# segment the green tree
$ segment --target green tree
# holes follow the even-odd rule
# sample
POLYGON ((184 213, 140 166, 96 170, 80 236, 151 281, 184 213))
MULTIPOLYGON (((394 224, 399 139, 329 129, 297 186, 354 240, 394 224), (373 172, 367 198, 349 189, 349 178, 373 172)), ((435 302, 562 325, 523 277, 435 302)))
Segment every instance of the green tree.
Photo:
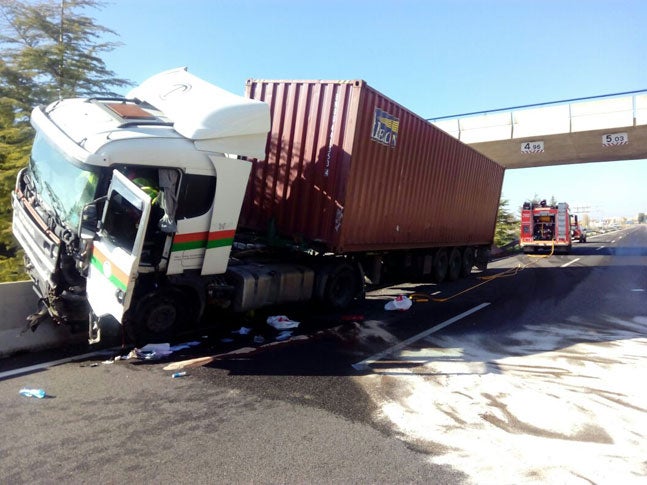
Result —
POLYGON ((502 247, 519 238, 519 227, 520 221, 508 208, 509 201, 505 198, 501 198, 499 204, 497 215, 497 220, 495 229, 494 242, 497 247, 502 247))
POLYGON ((11 212, 10 195, 19 169, 27 164, 33 135, 29 120, 32 107, 64 97, 114 95, 113 89, 131 86, 130 81, 116 77, 106 66, 100 55, 115 48, 120 44, 103 40, 117 33, 95 23, 84 11, 90 8, 100 8, 104 4, 97 0, 0 0, 0 282, 24 278, 19 255, 11 233, 11 212))

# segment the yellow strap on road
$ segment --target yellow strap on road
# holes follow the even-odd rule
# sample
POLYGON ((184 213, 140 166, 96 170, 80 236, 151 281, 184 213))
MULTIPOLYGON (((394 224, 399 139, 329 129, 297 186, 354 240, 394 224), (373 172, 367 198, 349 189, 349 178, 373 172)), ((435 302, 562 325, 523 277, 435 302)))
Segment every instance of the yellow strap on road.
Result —
POLYGON ((555 243, 553 239, 551 242, 551 249, 548 255, 527 255, 531 258, 538 258, 540 259, 547 258, 553 255, 554 253, 555 247, 555 243))
POLYGON ((479 283, 457 293, 451 296, 444 298, 432 298, 432 301, 437 302, 445 302, 450 300, 458 296, 466 293, 476 288, 496 279, 510 276, 514 276, 528 265, 523 266, 519 265, 519 266, 506 270, 505 272, 490 276, 483 277, 479 277, 482 281, 479 283))
MULTIPOLYGON (((431 298, 431 301, 438 302, 446 302, 458 296, 466 293, 484 284, 499 278, 515 276, 521 271, 534 264, 540 259, 548 258, 554 254, 555 245, 553 240, 550 253, 546 255, 535 255, 529 256, 534 260, 524 265, 519 265, 513 268, 511 268, 501 273, 489 276, 483 276, 478 278, 483 281, 482 282, 472 286, 455 294, 445 298, 431 298)), ((421 294, 413 294, 417 296, 421 294)))

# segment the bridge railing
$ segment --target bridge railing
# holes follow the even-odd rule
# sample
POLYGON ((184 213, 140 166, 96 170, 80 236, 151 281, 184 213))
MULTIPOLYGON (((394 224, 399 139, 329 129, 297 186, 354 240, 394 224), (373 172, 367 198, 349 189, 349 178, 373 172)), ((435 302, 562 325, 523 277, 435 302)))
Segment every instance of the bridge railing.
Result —
POLYGON ((582 98, 471 113, 429 119, 432 123, 465 143, 476 143, 597 130, 647 125, 647 90, 644 90, 586 98, 582 98))

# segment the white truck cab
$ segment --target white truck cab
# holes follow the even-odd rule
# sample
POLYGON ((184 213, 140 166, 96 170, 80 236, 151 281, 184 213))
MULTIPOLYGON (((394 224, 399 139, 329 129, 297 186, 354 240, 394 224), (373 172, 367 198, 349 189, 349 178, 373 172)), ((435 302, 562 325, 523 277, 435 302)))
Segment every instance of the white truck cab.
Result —
POLYGON ((204 292, 215 299, 232 288, 222 278, 228 267, 233 240, 252 164, 241 157, 263 158, 271 119, 267 104, 229 93, 188 73, 185 69, 176 69, 153 76, 122 99, 66 99, 33 109, 31 121, 36 133, 29 166, 20 172, 12 199, 14 213, 13 232, 25 252, 25 264, 41 303, 41 310, 29 318, 34 328, 48 314, 61 324, 90 320, 90 341, 99 341, 101 322, 134 320, 140 338, 159 335, 175 324, 180 315, 198 317, 205 302, 204 292))

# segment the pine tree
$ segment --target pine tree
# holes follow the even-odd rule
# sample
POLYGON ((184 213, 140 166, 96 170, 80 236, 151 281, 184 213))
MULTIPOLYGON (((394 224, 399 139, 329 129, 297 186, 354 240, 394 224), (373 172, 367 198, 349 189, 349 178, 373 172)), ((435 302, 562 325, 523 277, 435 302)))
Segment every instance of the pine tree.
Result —
POLYGON ((497 219, 495 231, 494 242, 497 247, 502 247, 518 238, 519 234, 519 221, 512 212, 511 213, 507 207, 510 201, 501 197, 497 214, 497 219))
POLYGON ((27 164, 34 131, 28 122, 32 107, 66 97, 114 95, 113 89, 132 85, 128 80, 117 78, 106 66, 100 55, 118 47, 118 43, 103 40, 117 33, 98 24, 83 12, 90 8, 99 8, 104 4, 96 0, 40 0, 34 1, 0 0, 0 282, 24 277, 20 269, 21 264, 11 232, 11 211, 10 196, 18 171, 27 164))

